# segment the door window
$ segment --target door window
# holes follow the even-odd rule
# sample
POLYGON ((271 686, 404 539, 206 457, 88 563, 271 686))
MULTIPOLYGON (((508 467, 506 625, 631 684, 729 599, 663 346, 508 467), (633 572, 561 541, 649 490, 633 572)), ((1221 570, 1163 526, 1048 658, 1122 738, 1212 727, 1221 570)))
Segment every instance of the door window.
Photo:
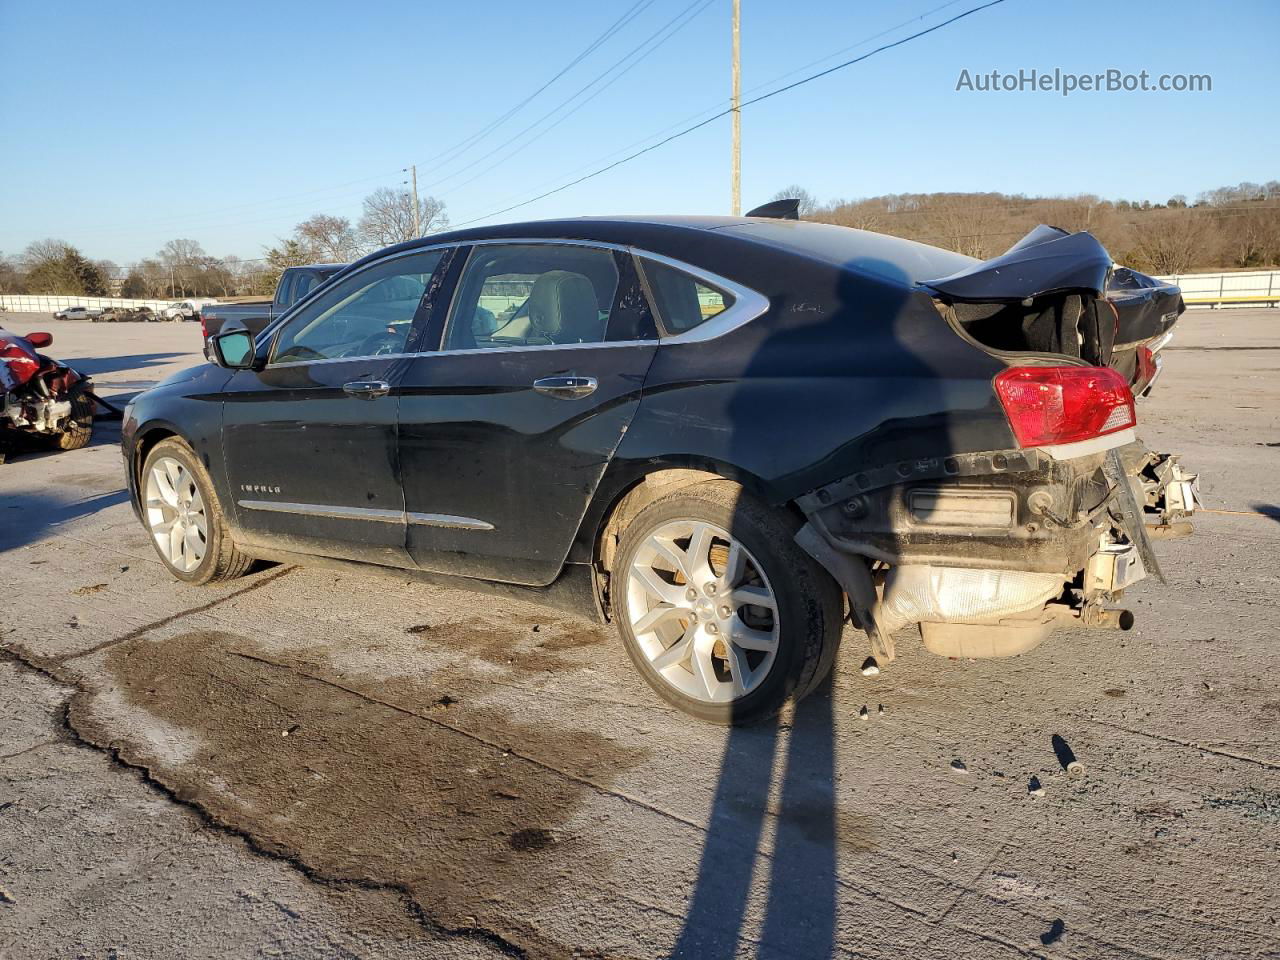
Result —
POLYGON ((681 270, 654 260, 642 258, 644 272, 666 332, 673 335, 688 331, 728 309, 735 301, 731 294, 710 286, 681 270))
POLYGON ((581 344, 655 336, 653 323, 627 253, 583 246, 548 244, 513 244, 475 246, 459 283, 444 340, 445 350, 502 348, 581 344))
POLYGON ((279 332, 270 363, 376 356, 405 352, 414 318, 444 251, 435 250, 382 261, 350 276, 301 309, 279 332))

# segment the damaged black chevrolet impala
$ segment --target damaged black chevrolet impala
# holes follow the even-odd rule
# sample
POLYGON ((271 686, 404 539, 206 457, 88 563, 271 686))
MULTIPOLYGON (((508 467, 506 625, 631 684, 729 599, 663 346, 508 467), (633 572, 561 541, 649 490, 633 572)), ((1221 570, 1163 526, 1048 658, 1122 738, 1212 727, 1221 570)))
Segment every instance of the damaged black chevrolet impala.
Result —
POLYGON ((1147 531, 1185 533, 1196 485, 1173 458, 1146 450, 1136 436, 1135 400, 1159 373, 1159 351, 1183 308, 1179 289, 1116 266, 1094 237, 1040 226, 1004 255, 986 262, 898 238, 786 218, 786 207, 743 218, 613 217, 465 229, 395 246, 355 262, 256 336, 225 329, 211 342, 215 363, 193 368, 140 395, 127 411, 122 448, 135 508, 169 570, 185 582, 206 583, 244 574, 256 560, 335 565, 525 596, 614 623, 637 670, 664 699, 693 715, 718 722, 756 721, 814 689, 828 673, 846 620, 865 631, 881 665, 912 626, 934 654, 1005 657, 1030 650, 1058 626, 1127 627, 1133 616, 1114 605, 1126 588, 1158 571, 1147 531))

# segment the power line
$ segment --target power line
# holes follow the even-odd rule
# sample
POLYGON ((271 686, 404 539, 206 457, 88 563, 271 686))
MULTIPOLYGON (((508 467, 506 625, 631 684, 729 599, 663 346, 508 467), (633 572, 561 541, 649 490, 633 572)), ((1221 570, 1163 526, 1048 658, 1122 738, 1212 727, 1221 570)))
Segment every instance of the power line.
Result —
MULTIPOLYGON (((506 149, 513 143, 530 132, 539 128, 549 119, 612 74, 621 69, 606 85, 556 121, 557 125, 608 87, 682 29, 715 0, 694 0, 661 27, 608 68, 518 133, 497 145, 491 150, 468 165, 424 186, 428 190, 440 185, 455 177, 467 172, 475 165, 483 162, 506 149), (634 56, 638 58, 623 69, 623 65, 634 56), (644 49, 651 44, 650 50, 644 49)), ((492 169, 548 132, 548 126, 524 144, 487 169, 492 169)), ((457 189, 466 184, 460 184, 452 189, 457 189)))
MULTIPOLYGON (((880 46, 866 53, 759 96, 746 100, 740 105, 740 109, 756 104, 866 60, 880 53, 903 45, 955 23, 972 15, 1000 4, 1006 0, 989 0, 989 2, 976 6, 937 24, 895 41, 880 46)), ((475 218, 453 225, 458 228, 523 207, 592 179, 704 127, 732 111, 723 110, 710 117, 599 169, 537 196, 475 218)))
MULTIPOLYGON (((553 130, 603 93, 647 58, 710 6, 716 0, 695 0, 685 10, 597 79, 603 78, 623 65, 627 59, 639 51, 656 38, 657 42, 641 53, 601 87, 550 124, 542 127, 535 135, 513 149, 504 153, 499 160, 477 172, 469 178, 451 187, 450 191, 440 195, 445 197, 460 190, 513 158, 553 130)), ((536 129, 549 117, 593 85, 589 84, 580 91, 543 117, 474 162, 478 164, 500 152, 525 134, 536 129)), ((467 168, 428 185, 427 189, 438 185, 471 168, 467 168)))
POLYGON ((441 163, 424 170, 424 174, 443 166, 481 140, 512 117, 594 51, 648 8, 655 0, 639 0, 568 64, 538 88, 500 116, 476 133, 442 152, 419 163, 424 166, 444 157, 441 163))
MULTIPOLYGON (((510 118, 626 26, 652 4, 656 0, 637 0, 600 35, 548 80, 500 116, 475 133, 425 161, 420 161, 418 165, 424 165, 448 154, 452 158, 483 138, 510 118)), ((212 216, 217 217, 229 212, 242 209, 260 210, 265 207, 343 190, 348 187, 385 180, 400 173, 405 167, 393 171, 352 180, 329 186, 276 197, 263 201, 247 202, 189 214, 172 214, 144 222, 156 225, 181 222, 184 226, 194 220, 212 216)), ((261 223, 284 219, 287 215, 282 213, 278 216, 242 222, 247 223, 261 223)), ((89 229, 88 233, 119 233, 121 228, 109 227, 102 230, 89 229)), ((242 225, 238 222, 227 224, 216 224, 205 229, 242 225)), ((345 193, 337 197, 329 198, 330 202, 356 194, 345 193)))

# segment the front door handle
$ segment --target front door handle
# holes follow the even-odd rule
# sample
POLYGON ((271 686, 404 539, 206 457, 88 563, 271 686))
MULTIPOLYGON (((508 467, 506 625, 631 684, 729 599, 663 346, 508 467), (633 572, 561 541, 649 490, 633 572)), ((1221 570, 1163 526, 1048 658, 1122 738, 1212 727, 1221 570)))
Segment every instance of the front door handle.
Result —
POLYGON ((370 400, 386 396, 390 391, 390 384, 385 381, 352 381, 343 385, 344 392, 353 396, 370 400))
POLYGON ((563 399, 576 399, 588 396, 597 389, 598 383, 595 377, 573 376, 562 376, 544 377, 534 381, 533 386, 537 392, 563 399))

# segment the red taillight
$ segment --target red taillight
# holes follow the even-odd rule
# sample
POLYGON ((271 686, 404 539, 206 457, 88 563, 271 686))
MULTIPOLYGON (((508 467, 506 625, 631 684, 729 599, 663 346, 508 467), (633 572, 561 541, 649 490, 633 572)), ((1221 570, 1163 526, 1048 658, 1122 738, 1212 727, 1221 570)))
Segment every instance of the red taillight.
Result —
POLYGON ((1020 446, 1027 447, 1069 443, 1104 435, 1132 427, 1136 424, 1133 394, 1123 377, 1114 369, 1106 367, 1047 366, 1043 367, 1012 367, 997 375, 993 383, 1020 446))
POLYGON ((1137 376, 1135 386, 1139 392, 1154 380, 1158 371, 1154 352, 1147 346, 1143 345, 1138 347, 1136 351, 1137 369, 1137 376))
POLYGON ((25 384, 39 370, 40 364, 38 360, 31 358, 27 352, 15 344, 10 343, 4 344, 0 342, 0 358, 7 363, 17 385, 25 384))

